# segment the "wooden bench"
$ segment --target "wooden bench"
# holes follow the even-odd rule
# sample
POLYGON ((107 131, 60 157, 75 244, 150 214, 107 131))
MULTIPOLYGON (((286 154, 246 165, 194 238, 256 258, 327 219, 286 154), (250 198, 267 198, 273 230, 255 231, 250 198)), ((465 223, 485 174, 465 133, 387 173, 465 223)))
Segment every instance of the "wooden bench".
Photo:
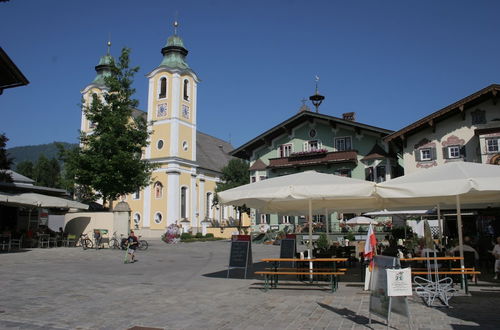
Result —
POLYGON ((308 269, 302 269, 299 271, 295 269, 286 268, 284 269, 275 269, 255 272, 255 274, 262 275, 264 276, 264 288, 266 292, 270 288, 276 288, 278 281, 278 276, 281 275, 311 276, 329 276, 330 280, 330 284, 331 292, 335 292, 338 286, 337 276, 346 274, 342 271, 319 271, 315 270, 311 271, 308 269))

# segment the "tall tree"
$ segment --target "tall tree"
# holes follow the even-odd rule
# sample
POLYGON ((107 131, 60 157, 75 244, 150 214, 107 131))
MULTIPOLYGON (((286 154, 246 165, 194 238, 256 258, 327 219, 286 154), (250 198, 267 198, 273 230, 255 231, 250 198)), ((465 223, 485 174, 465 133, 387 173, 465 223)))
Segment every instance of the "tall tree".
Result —
MULTIPOLYGON (((216 190, 216 195, 214 199, 214 205, 217 205, 219 203, 217 193, 223 191, 240 186, 246 184, 250 183, 249 176, 249 166, 247 162, 239 158, 235 158, 230 160, 226 166, 222 170, 222 174, 221 178, 222 182, 217 183, 216 190)), ((241 206, 239 207, 235 207, 239 214, 238 229, 241 230, 242 216, 243 212, 249 214, 250 209, 245 206, 241 206)))
POLYGON ((9 170, 12 164, 12 159, 8 157, 8 155, 6 149, 6 145, 8 140, 9 140, 3 132, 1 135, 0 133, 0 182, 12 182, 12 177, 10 173, 6 171, 9 170))
POLYGON ((32 179, 34 178, 34 166, 33 162, 32 162, 28 160, 20 162, 16 165, 16 172, 18 172, 20 174, 32 179))
POLYGON ((60 186, 60 173, 61 169, 59 163, 56 158, 49 159, 44 155, 40 155, 33 169, 33 178, 36 182, 37 185, 48 187, 59 188, 60 186))
POLYGON ((104 204, 114 201, 118 196, 131 193, 150 184, 152 170, 154 166, 146 160, 142 159, 142 151, 146 147, 149 134, 146 120, 141 116, 132 116, 133 110, 139 102, 131 97, 135 91, 132 87, 133 77, 139 67, 129 67, 129 49, 124 48, 117 63, 112 63, 112 74, 104 79, 107 90, 103 93, 102 98, 94 94, 91 104, 84 105, 83 110, 85 115, 94 125, 92 132, 88 134, 82 133, 80 139, 83 146, 71 154, 74 158, 70 163, 74 164, 75 183, 93 189, 97 196, 102 198, 104 204))

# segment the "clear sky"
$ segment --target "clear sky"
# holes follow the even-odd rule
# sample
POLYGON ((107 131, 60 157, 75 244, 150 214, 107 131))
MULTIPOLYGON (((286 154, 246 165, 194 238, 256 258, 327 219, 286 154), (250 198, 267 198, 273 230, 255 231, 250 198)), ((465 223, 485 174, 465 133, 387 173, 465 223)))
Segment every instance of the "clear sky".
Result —
POLYGON ((113 56, 117 56, 124 45, 132 49, 131 62, 141 68, 135 79, 136 97, 140 102, 139 109, 147 110, 147 80, 144 76, 158 66, 162 58, 160 51, 173 31, 172 24, 176 14, 180 23, 179 33, 189 51, 187 62, 202 80, 198 88, 198 130, 229 141, 237 147, 295 114, 301 105, 300 100, 314 93, 314 75, 320 76, 319 89, 326 98, 320 109, 321 113, 338 116, 345 112, 356 112, 356 121, 388 129, 397 130, 492 83, 500 83, 500 1, 425 1, 378 1, 374 0, 356 1, 254 0, 250 1, 222 0, 143 1, 131 0, 30 0, 12 0, 0 5, 0 44, 29 80, 28 86, 5 90, 0 97, 0 132, 4 132, 10 140, 7 147, 48 143, 55 141, 76 142, 80 125, 80 91, 95 78, 94 66, 106 51, 106 41, 111 34, 113 56))

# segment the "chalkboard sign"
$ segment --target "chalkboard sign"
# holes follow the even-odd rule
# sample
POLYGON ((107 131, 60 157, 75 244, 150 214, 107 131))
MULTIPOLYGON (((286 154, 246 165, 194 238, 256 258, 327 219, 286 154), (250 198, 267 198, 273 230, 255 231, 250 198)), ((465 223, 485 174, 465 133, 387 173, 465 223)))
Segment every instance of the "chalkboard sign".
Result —
POLYGON ((229 279, 229 273, 230 269, 239 268, 245 268, 245 277, 246 279, 247 271, 248 267, 252 265, 252 258, 251 241, 242 241, 236 240, 231 242, 231 248, 230 252, 229 265, 227 275, 229 279))
POLYGON ((295 258, 296 256, 296 240, 294 239, 282 239, 281 241, 280 254, 280 258, 295 258))
POLYGON ((374 256, 374 265, 371 273, 370 284, 370 302, 369 306, 370 318, 369 320, 371 325, 371 314, 374 314, 386 319, 389 327, 390 317, 392 312, 408 317, 408 321, 410 324, 410 317, 406 297, 400 296, 392 297, 388 295, 387 278, 387 269, 393 269, 396 267, 400 267, 399 259, 393 257, 383 256, 374 256))

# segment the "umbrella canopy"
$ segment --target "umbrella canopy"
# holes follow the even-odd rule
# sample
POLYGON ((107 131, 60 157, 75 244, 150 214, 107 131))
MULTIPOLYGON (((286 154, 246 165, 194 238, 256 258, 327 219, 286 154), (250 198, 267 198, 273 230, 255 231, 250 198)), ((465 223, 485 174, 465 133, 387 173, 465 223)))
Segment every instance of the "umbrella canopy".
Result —
POLYGON ((378 222, 368 217, 361 216, 357 216, 346 221, 345 223, 348 225, 354 226, 359 225, 378 225, 378 222))
POLYGON ((438 203, 442 206, 456 206, 456 196, 460 195, 461 203, 473 206, 480 204, 500 204, 500 166, 467 162, 453 162, 427 169, 423 169, 382 183, 377 184, 377 194, 384 199, 385 208, 434 207, 438 203))
POLYGON ((88 209, 88 205, 71 200, 66 199, 58 197, 51 196, 35 193, 28 193, 12 194, 1 192, 0 195, 0 202, 10 204, 22 206, 32 207, 55 208, 65 208, 88 209))
POLYGON ((224 204, 239 206, 245 205, 251 208, 255 208, 265 213, 298 214, 307 214, 309 207, 309 201, 312 201, 312 210, 322 213, 325 208, 346 211, 372 210, 379 208, 381 203, 375 194, 375 184, 372 182, 329 174, 320 173, 313 171, 307 171, 294 174, 272 178, 234 188, 218 193, 219 201, 224 204))

